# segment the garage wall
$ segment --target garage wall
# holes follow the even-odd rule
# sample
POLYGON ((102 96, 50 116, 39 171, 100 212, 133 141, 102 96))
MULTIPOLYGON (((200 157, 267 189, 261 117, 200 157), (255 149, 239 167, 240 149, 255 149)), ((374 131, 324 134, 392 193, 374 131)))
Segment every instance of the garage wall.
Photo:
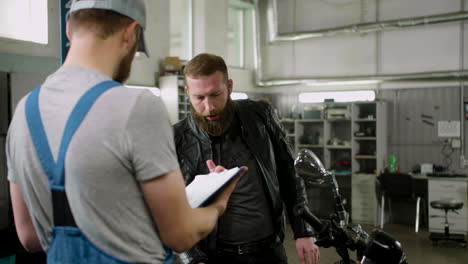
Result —
POLYGON ((424 163, 431 163, 443 166, 446 166, 451 163, 451 169, 458 172, 468 173, 467 169, 463 170, 459 168, 459 164, 460 149, 455 149, 452 154, 450 148, 443 148, 443 138, 439 138, 437 134, 437 121, 460 120, 460 112, 458 106, 460 95, 460 89, 452 87, 443 87, 439 88, 398 90, 383 90, 378 97, 388 102, 388 153, 395 153, 398 165, 402 171, 411 171, 414 165, 424 163))
MULTIPOLYGON (((363 34, 345 35, 334 37, 292 41, 277 43, 268 43, 265 12, 266 0, 261 3, 262 17, 262 54, 264 79, 307 78, 305 77, 389 74, 467 69, 468 54, 468 22, 456 22, 363 34), (460 42, 463 38, 465 45, 460 42)), ((278 1, 278 33, 288 33, 326 29, 354 24, 424 16, 468 10, 467 0, 323 0, 312 1, 306 0, 293 0, 289 1, 278 1)), ((349 86, 336 87, 298 87, 303 90, 349 89, 349 86)), ((393 84, 385 84, 384 88, 394 88, 393 84)), ((287 86, 279 89, 294 89, 297 87, 287 86)), ((358 85, 352 89, 361 89, 358 85)), ((372 88, 379 88, 376 84, 372 88)))
MULTIPOLYGON (((260 1, 263 79, 301 79, 318 77, 388 74, 401 74, 419 72, 449 71, 468 70, 468 22, 456 22, 363 34, 343 35, 332 37, 282 42, 268 43, 268 37, 266 12, 266 1, 260 1)), ((449 82, 387 82, 382 84, 309 86, 302 85, 258 88, 267 92, 278 92, 277 108, 285 115, 291 111, 293 104, 300 110, 300 105, 297 100, 297 95, 302 91, 350 90, 375 89, 379 98, 390 102, 388 126, 394 130, 389 132, 389 152, 395 152, 400 162, 402 170, 411 170, 413 165, 423 162, 430 162, 443 165, 447 162, 441 152, 442 144, 436 133, 437 120, 460 120, 460 81, 449 82), (433 116, 434 127, 422 122, 421 114, 433 116)), ((278 33, 289 33, 325 29, 363 23, 417 17, 468 10, 468 0, 318 0, 314 1, 302 0, 278 1, 278 6, 278 33)), ((459 161, 460 151, 456 150, 452 155, 452 168, 460 172, 459 161)), ((462 124, 465 129, 465 139, 468 135, 467 122, 463 119, 462 124)))

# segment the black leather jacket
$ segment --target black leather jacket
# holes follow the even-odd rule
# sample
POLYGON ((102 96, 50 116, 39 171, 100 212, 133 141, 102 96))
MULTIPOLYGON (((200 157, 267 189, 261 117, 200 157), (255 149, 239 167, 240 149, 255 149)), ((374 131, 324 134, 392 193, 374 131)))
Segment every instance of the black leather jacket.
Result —
MULTIPOLYGON (((287 212, 295 238, 314 236, 311 227, 293 213, 294 206, 299 202, 307 201, 304 184, 301 178, 295 173, 293 152, 286 140, 278 118, 269 104, 262 101, 254 101, 246 99, 233 101, 236 113, 240 121, 242 137, 255 157, 263 176, 264 184, 266 184, 272 209, 274 228, 282 242, 284 238, 283 203, 285 204, 287 212)), ((212 158, 211 142, 208 134, 198 128, 190 116, 174 125, 175 143, 179 162, 186 184, 190 183, 196 174, 204 174, 209 173, 205 161, 212 158)), ((200 251, 204 249, 202 245, 197 249, 191 250, 191 254, 199 255, 200 251)))

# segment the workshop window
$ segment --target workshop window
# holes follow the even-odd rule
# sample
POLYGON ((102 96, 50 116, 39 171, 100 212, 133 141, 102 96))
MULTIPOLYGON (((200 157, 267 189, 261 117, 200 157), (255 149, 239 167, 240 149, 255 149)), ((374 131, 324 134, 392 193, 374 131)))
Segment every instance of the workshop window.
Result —
POLYGON ((47 0, 2 0, 0 3, 0 28, 0 38, 12 39, 43 44, 48 44, 48 23, 47 0))
POLYGON ((243 19, 244 15, 242 9, 234 8, 230 7, 228 11, 228 32, 227 30, 228 38, 228 56, 227 60, 229 65, 239 67, 243 67, 243 50, 244 46, 243 39, 243 29, 244 23, 243 19))
POLYGON ((245 60, 246 48, 253 48, 253 15, 252 17, 253 9, 253 5, 249 2, 237 0, 229 0, 228 17, 228 24, 227 37, 228 41, 227 46, 228 51, 227 56, 227 63, 231 66, 244 68, 245 64, 245 60))
POLYGON ((192 0, 170 0, 170 45, 169 56, 176 56, 183 60, 187 60, 191 59, 192 55, 192 4, 193 4, 192 0))

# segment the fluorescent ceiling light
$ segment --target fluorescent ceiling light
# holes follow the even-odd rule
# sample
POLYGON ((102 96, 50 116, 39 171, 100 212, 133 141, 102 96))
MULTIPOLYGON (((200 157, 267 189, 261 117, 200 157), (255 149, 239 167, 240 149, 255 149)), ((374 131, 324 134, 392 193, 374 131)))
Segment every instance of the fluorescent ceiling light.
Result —
POLYGON ((156 87, 147 86, 131 85, 126 85, 124 86, 128 88, 139 89, 146 89, 150 91, 157 96, 160 96, 161 94, 160 89, 156 87))
POLYGON ((231 95, 231 99, 234 100, 244 99, 248 99, 248 97, 246 93, 244 93, 232 92, 231 95))
POLYGON ((299 94, 299 101, 302 103, 316 103, 323 102, 327 99, 332 99, 336 102, 342 102, 365 101, 371 101, 375 100, 375 91, 365 90, 359 91, 347 91, 325 92, 307 92, 299 94))

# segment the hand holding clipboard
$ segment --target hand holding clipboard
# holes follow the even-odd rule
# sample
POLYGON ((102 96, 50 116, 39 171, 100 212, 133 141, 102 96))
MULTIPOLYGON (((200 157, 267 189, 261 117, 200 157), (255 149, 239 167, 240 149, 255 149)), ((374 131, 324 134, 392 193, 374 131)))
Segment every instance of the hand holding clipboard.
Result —
POLYGON ((186 187, 187 196, 191 207, 194 208, 202 206, 207 202, 211 202, 219 205, 218 209, 223 213, 227 205, 228 200, 240 177, 242 175, 249 169, 244 166, 239 168, 237 167, 227 170, 220 166, 216 166, 211 160, 207 160, 207 165, 211 173, 206 175, 197 175, 193 181, 186 187))

